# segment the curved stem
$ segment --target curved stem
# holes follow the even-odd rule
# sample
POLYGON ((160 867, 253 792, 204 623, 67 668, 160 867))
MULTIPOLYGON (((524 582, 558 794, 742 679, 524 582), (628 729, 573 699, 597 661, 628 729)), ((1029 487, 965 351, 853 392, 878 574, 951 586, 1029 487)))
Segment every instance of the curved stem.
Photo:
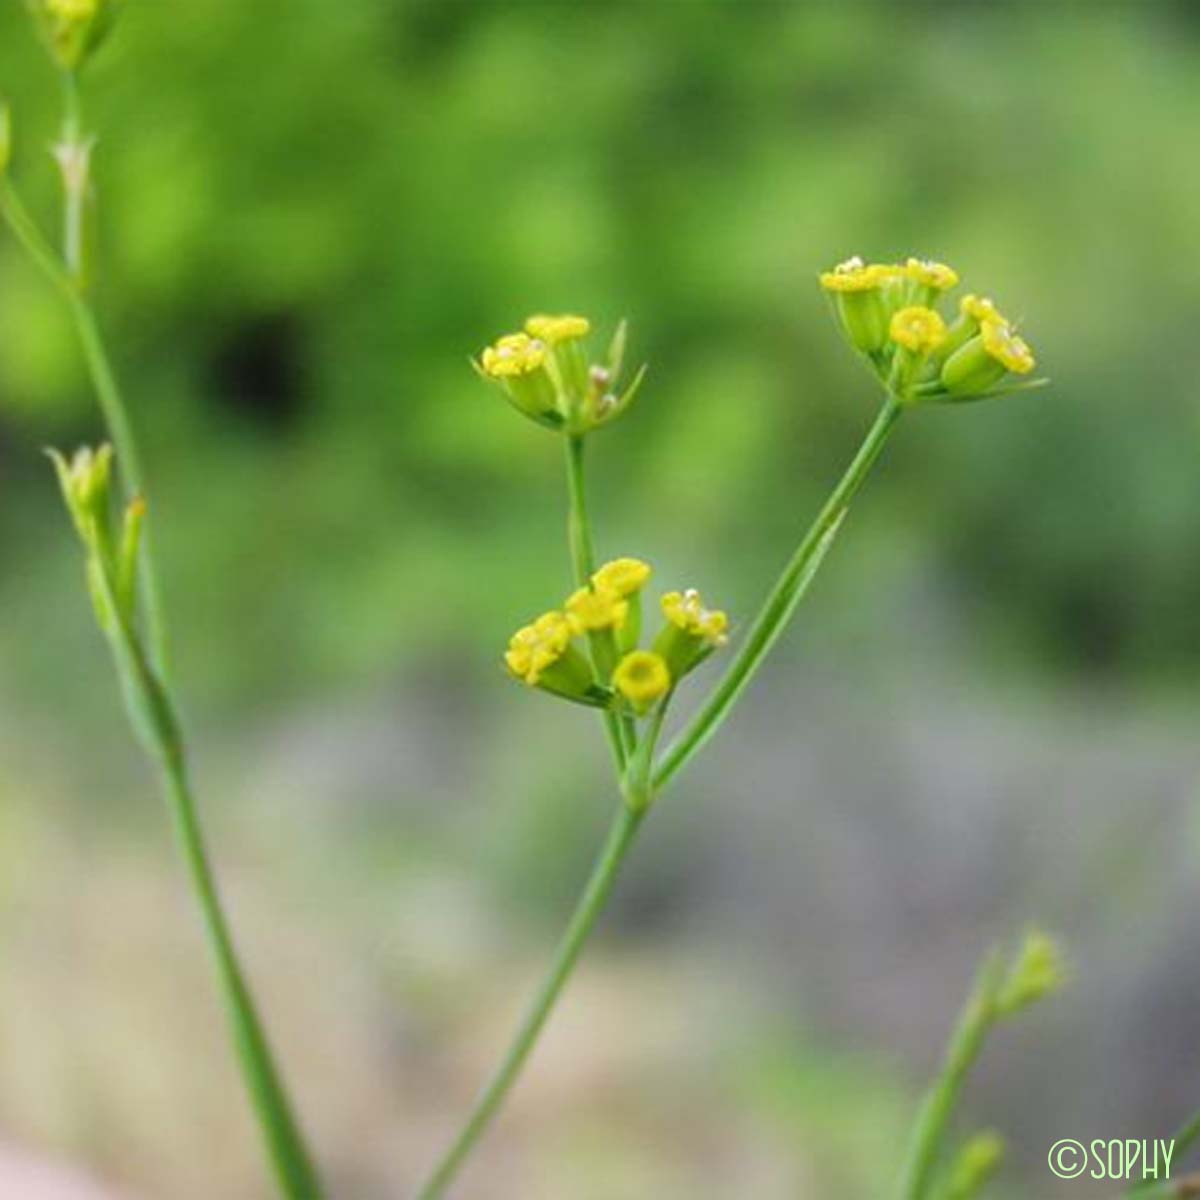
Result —
MULTIPOLYGON (((574 581, 577 587, 587 587, 595 568, 595 555, 590 521, 588 513, 584 471, 584 437, 568 434, 565 438, 568 488, 568 537, 574 581)), ((632 746, 630 740, 630 731, 613 712, 606 710, 601 713, 618 775, 623 774, 632 746)))
POLYGON ((584 945, 609 897, 621 866, 632 845, 645 813, 635 812, 623 803, 615 817, 587 884, 560 942, 549 971, 531 1004, 498 1068, 479 1096, 461 1132, 417 1193, 417 1200, 432 1200, 441 1197, 486 1129, 517 1078, 577 962, 584 945))
POLYGON ((874 464, 902 410, 898 400, 888 397, 850 464, 776 582, 738 652, 711 695, 664 756, 654 775, 654 790, 661 790, 716 732, 786 626, 800 600, 806 592, 838 530, 849 505, 874 464))
POLYGON ((900 1194, 903 1200, 924 1200, 941 1150, 948 1123, 968 1074, 978 1057, 988 1033, 997 1020, 996 997, 1004 975, 1004 964, 1000 954, 992 954, 986 959, 970 996, 961 1013, 938 1077, 921 1106, 903 1173, 900 1194))

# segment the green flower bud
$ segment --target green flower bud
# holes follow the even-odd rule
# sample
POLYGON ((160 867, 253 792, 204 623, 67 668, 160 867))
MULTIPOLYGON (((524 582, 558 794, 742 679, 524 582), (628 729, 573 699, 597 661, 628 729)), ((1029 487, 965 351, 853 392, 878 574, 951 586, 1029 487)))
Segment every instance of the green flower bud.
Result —
POLYGON ((996 996, 995 1009, 1000 1016, 1009 1016, 1059 990, 1065 982, 1067 973, 1062 953, 1057 944, 1047 935, 1037 930, 1031 930, 1026 936, 996 996))
POLYGON ((116 14, 118 0, 27 0, 27 5, 46 46, 61 69, 72 72, 79 70, 90 57, 110 30, 116 14))
POLYGON ((53 462, 67 507, 83 541, 90 547, 109 534, 112 446, 105 444, 94 450, 88 447, 80 448, 69 461, 58 450, 50 449, 46 452, 53 462))
POLYGON ((994 1132, 985 1132, 974 1136, 961 1148, 954 1162, 945 1192, 946 1200, 973 1200, 999 1169, 1004 1155, 1004 1141, 994 1132))

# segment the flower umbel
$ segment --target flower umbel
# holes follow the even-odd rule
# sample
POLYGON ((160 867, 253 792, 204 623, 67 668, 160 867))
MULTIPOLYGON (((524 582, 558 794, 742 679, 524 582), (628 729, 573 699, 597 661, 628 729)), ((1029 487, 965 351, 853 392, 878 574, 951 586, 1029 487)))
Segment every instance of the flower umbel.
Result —
POLYGON ((832 295, 842 330, 848 341, 867 357, 874 372, 890 393, 901 403, 912 404, 973 399, 1043 385, 1046 380, 1018 381, 1009 377, 1027 376, 1035 366, 1034 354, 991 299, 970 292, 961 299, 958 315, 948 326, 936 307, 943 295, 959 283, 958 273, 945 263, 909 257, 903 265, 867 264, 857 256, 820 275, 821 287, 832 295))
POLYGON ((572 314, 549 315, 541 314, 527 318, 522 332, 505 335, 483 351, 476 368, 481 377, 502 387, 509 399, 524 414, 548 427, 577 437, 615 420, 634 399, 646 371, 643 365, 623 392, 618 389, 626 336, 624 322, 618 328, 603 362, 590 359, 586 340, 592 325, 587 318, 572 314))

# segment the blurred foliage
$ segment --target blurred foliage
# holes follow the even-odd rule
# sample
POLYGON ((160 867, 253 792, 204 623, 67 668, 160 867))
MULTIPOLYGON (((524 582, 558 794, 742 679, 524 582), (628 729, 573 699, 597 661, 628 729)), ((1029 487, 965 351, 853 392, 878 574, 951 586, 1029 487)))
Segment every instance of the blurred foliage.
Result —
MULTIPOLYGON (((85 82, 90 123, 99 133, 100 302, 146 439, 183 677, 196 697, 226 704, 388 676, 399 663, 493 654, 508 630, 565 588, 559 446, 513 417, 467 370, 466 356, 533 309, 588 311, 606 328, 625 314, 652 375, 634 414, 594 443, 601 551, 644 553, 744 617, 857 439, 875 401, 869 381, 839 343, 812 279, 846 254, 936 254, 1021 317, 1054 387, 1044 394, 909 420, 855 515, 855 553, 841 553, 823 581, 827 643, 873 653, 885 637, 878 596, 921 653, 973 652, 1038 669, 1133 673, 1167 682, 1197 667, 1200 576, 1194 317, 1200 303, 1200 160, 1186 153, 1200 119, 1200 28, 1191 5, 906 4, 517 4, 200 0, 183 18, 174 5, 134 0, 85 82)), ((39 446, 96 437, 97 417, 59 304, 6 238, 0 240, 0 647, 5 675, 48 702, 69 663, 100 661, 72 575, 78 567, 39 446)), ((46 154, 58 118, 54 81, 13 0, 0 8, 0 83, 15 105, 18 179, 48 223, 54 219, 55 183, 46 154)))

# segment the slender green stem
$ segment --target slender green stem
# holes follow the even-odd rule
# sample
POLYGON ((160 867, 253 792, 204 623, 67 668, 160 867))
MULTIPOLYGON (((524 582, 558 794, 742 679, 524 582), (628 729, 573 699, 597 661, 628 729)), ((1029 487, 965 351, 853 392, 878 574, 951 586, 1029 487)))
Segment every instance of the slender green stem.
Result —
POLYGON ((882 450, 902 408, 898 401, 889 396, 842 478, 831 493, 771 591, 738 652, 711 695, 664 756, 654 775, 655 790, 661 790, 716 732, 786 626, 817 571, 851 502, 882 450))
MULTIPOLYGON (((574 579, 577 587, 586 587, 595 569, 595 553, 586 496, 584 465, 584 437, 576 435, 565 436, 568 489, 568 538, 574 579)), ((618 775, 623 774, 631 748, 630 730, 615 713, 605 710, 602 716, 618 775)))
POLYGON ((63 258, 70 276, 81 290, 86 278, 84 221, 89 181, 88 163, 89 149, 82 135, 82 103, 77 74, 71 70, 63 70, 61 74, 63 89, 63 111, 62 138, 57 150, 63 182, 63 258))
POLYGON ((181 760, 173 760, 165 769, 165 784, 177 835, 203 916, 204 927, 223 992, 231 1032, 281 1191, 290 1200, 318 1200, 323 1193, 278 1073, 267 1038, 242 971, 212 875, 189 783, 181 760))
POLYGON ((921 1106, 904 1168, 900 1193, 902 1200, 923 1200, 927 1193, 942 1147, 948 1123, 968 1074, 978 1057, 987 1035, 997 1020, 996 997, 1004 977, 1004 961, 998 953, 993 953, 985 961, 950 1042, 940 1073, 921 1106))
POLYGON ((171 694, 145 656, 135 631, 122 614, 117 587, 104 560, 93 555, 89 577, 101 591, 98 617, 112 651, 132 727, 147 752, 160 769, 165 796, 202 919, 239 1062, 282 1194, 289 1200, 321 1200, 321 1189, 285 1092, 249 987, 241 968, 209 860, 187 772, 183 735, 171 694))
POLYGON ((480 1094, 462 1130, 418 1192, 417 1200, 434 1200, 443 1195, 494 1116, 521 1071, 578 960, 585 943, 609 897, 620 868, 633 843, 645 815, 622 803, 581 897, 560 942, 552 964, 496 1072, 480 1094))

